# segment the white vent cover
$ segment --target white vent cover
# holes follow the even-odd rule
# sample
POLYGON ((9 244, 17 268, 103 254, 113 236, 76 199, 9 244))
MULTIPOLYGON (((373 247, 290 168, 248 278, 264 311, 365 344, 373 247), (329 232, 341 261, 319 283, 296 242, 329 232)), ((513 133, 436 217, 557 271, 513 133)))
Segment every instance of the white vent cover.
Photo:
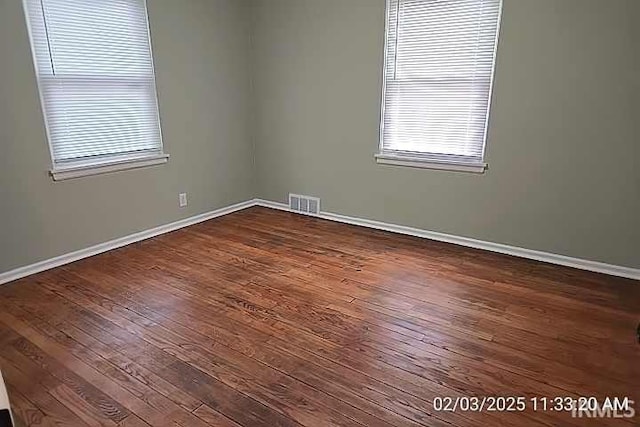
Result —
POLYGON ((318 215, 320 212, 320 199, 316 197, 307 196, 295 194, 289 194, 289 208, 294 212, 311 215, 318 215))

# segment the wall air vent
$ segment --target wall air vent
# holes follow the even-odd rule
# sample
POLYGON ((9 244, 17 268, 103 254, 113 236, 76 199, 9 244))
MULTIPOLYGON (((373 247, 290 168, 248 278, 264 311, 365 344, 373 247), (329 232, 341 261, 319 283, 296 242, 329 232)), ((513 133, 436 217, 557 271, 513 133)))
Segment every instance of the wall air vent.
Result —
POLYGON ((320 212, 320 200, 319 198, 295 194, 289 194, 289 207, 293 212, 305 214, 310 215, 318 215, 320 212))

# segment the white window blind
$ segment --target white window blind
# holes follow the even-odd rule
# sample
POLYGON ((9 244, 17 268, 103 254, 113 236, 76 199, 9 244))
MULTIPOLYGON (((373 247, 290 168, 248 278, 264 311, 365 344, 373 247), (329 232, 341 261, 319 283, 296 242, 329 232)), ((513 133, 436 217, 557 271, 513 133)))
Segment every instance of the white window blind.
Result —
POLYGON ((500 0, 388 0, 387 11, 383 107, 381 134, 381 150, 383 154, 446 162, 479 163, 483 161, 491 89, 501 5, 500 0))
POLYGON ((145 0, 24 0, 30 31, 39 86, 54 167, 63 167, 70 164, 100 162, 145 157, 162 154, 162 147, 152 58, 145 0))

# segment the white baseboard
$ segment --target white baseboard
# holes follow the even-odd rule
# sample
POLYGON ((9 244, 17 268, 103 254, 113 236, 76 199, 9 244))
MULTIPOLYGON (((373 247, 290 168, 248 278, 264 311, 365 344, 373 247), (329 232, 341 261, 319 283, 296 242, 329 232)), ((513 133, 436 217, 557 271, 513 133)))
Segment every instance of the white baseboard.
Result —
MULTIPOLYGON (((377 221, 347 216, 329 212, 321 212, 318 217, 328 220, 382 230, 465 246, 500 253, 591 271, 638 280, 640 280, 640 269, 619 266, 517 247, 420 229, 377 221)), ((254 206, 261 206, 291 212, 287 204, 260 199, 252 199, 205 213, 102 243, 59 256, 5 272, 0 273, 0 285, 34 274, 137 242, 218 217, 254 206)))
MULTIPOLYGON (((317 217, 338 222, 398 233, 408 235, 480 249, 559 265, 616 276, 640 280, 640 269, 614 265, 550 253, 479 240, 404 226, 386 223, 378 221, 347 216, 329 212, 321 212, 317 217)), ((255 199, 255 205, 291 212, 287 204, 261 199, 255 199)))
POLYGON ((6 283, 34 274, 92 256, 137 242, 218 217, 256 205, 254 200, 249 200, 232 205, 163 225, 136 233, 72 252, 59 256, 5 272, 0 273, 0 285, 6 283))

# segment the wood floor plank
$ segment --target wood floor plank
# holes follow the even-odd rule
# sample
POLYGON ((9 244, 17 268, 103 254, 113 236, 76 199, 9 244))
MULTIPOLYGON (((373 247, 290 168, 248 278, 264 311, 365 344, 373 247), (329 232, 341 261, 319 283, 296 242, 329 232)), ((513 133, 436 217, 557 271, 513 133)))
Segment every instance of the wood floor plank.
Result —
MULTIPOLYGON (((571 337, 585 338, 580 336, 583 332, 582 324, 578 321, 576 322, 576 326, 572 332, 571 337)), ((352 281, 355 286, 346 286, 343 279, 340 283, 340 287, 346 289, 350 289, 351 293, 358 291, 357 285, 361 287, 362 283, 354 282, 352 281)), ((447 292, 451 293, 455 293, 455 289, 460 287, 458 286, 448 286, 454 284, 451 280, 447 280, 445 284, 447 285, 447 292)), ((332 281, 328 279, 327 275, 323 275, 322 280, 316 280, 312 283, 326 285, 331 283, 332 281)), ((478 310, 478 304, 477 300, 478 296, 478 291, 472 294, 474 299, 471 313, 478 310)), ((625 343, 628 342, 628 323, 628 319, 623 330, 627 331, 627 332, 623 333, 621 340, 625 343)), ((443 311, 441 316, 445 318, 449 315, 449 308, 450 301, 445 299, 444 304, 447 309, 443 311)), ((553 333, 556 329, 552 328, 544 327, 537 332, 541 332, 545 333, 549 331, 553 333)), ((580 321, 586 312, 594 313, 590 306, 589 308, 583 309, 582 317, 576 318, 580 321)), ((317 277, 323 273, 318 271, 314 271, 307 274, 311 277, 317 277)), ((606 318, 607 324, 605 333, 610 333, 610 328, 611 318, 606 318)), ((413 284, 413 288, 424 291, 424 284, 420 285, 421 284, 413 284)), ((522 302, 523 301, 530 306, 531 295, 527 295, 526 298, 522 298, 522 302)), ((409 300, 405 304, 404 309, 414 308, 409 300)), ((391 301, 400 300, 403 298, 391 298, 385 297, 384 301, 391 301)), ((597 325, 597 313, 591 317, 594 323, 594 326, 597 325)), ((498 299, 494 292, 490 297, 490 301, 494 301, 498 299)), ((544 317, 548 319, 544 321, 551 321, 556 320, 549 316, 548 313, 544 313, 547 315, 544 317)), ((434 293, 430 290, 428 293, 422 292, 423 294, 428 295, 432 298, 434 293)), ((567 304, 561 304, 563 310, 568 311, 567 304)), ((418 293, 415 292, 411 295, 406 295, 414 299, 418 293)), ((512 319, 507 319, 507 324, 511 324, 510 327, 514 323, 512 319)), ((567 316, 572 313, 564 313, 564 317, 569 319, 573 316, 567 316)), ((477 280, 473 281, 466 280, 465 285, 471 283, 477 282, 477 280)), ((432 315, 434 311, 433 307, 429 307, 428 310, 432 315)), ((406 287, 409 282, 408 281, 404 281, 402 286, 406 287)), ((589 332, 593 332, 597 328, 593 327, 589 329, 589 332)), ((376 294, 379 301, 381 296, 379 291, 376 294)), ((289 272, 285 273, 285 276, 290 277, 291 269, 289 272)), ((335 287, 331 290, 334 296, 336 291, 335 287)), ((443 281, 440 277, 435 283, 438 283, 443 281)), ((356 295, 361 299, 364 297, 361 295, 356 295)), ((308 270, 312 270, 315 267, 311 266, 308 270)), ((225 249, 229 247, 229 245, 225 245, 225 249)), ((483 283, 484 286, 487 286, 487 283, 483 283)), ((397 308, 402 309, 403 305, 397 308)), ((363 290, 364 292, 368 292, 368 290, 363 290)), ((600 334, 597 338, 599 339, 601 336, 600 334)), ((430 284, 434 284, 433 280, 430 284)), ((396 292, 395 288, 392 292, 396 292)), ((402 290, 398 292, 402 294, 402 290)), ((418 301, 422 298, 418 297, 418 301)), ((365 285, 370 285, 370 282, 365 285)), ((375 282, 374 285, 378 285, 375 282)), ((499 320, 503 320, 500 317, 499 320)), ((509 291, 511 291, 512 287, 509 291)))
MULTIPOLYGON (((61 384, 44 386, 36 380, 39 376, 34 376, 33 372, 21 370, 11 361, 0 356, 0 363, 6 383, 10 390, 11 400, 12 407, 17 399, 21 401, 17 403, 26 408, 32 408, 28 411, 24 408, 22 419, 29 419, 33 417, 26 415, 26 412, 35 412, 31 406, 34 405, 41 414, 41 417, 49 422, 53 425, 68 426, 85 426, 87 424, 74 414, 70 409, 55 398, 50 391, 61 384), (28 400, 25 396, 29 396, 28 400)), ((25 369, 25 364, 21 363, 20 368, 25 369)), ((97 417, 101 418, 100 413, 97 417)))
MULTIPOLYGON (((86 305, 86 302, 85 303, 86 305)), ((175 314, 175 313, 174 312, 174 314, 175 314)))
MULTIPOLYGON (((327 412, 337 411, 337 417, 345 416, 359 419, 364 417, 367 425, 378 425, 381 421, 370 417, 363 413, 359 413, 351 407, 326 395, 316 393, 315 389, 307 387, 304 383, 291 382, 287 377, 277 374, 271 370, 260 367, 247 358, 243 358, 242 355, 228 351, 225 346, 220 346, 212 339, 204 335, 199 335, 199 328, 188 329, 181 326, 179 322, 175 323, 169 322, 156 318, 157 322, 165 327, 164 337, 176 344, 180 342, 178 336, 172 336, 166 332, 171 328, 180 334, 200 343, 203 349, 210 357, 216 356, 224 358, 216 364, 225 363, 224 361, 231 361, 242 370, 251 374, 254 378, 259 377, 266 388, 275 383, 278 388, 288 388, 288 393, 294 393, 294 390, 303 390, 308 400, 307 407, 312 408, 312 402, 332 408, 327 412)), ((194 353, 188 354, 177 350, 188 361, 193 363, 197 360, 203 363, 194 353)), ((340 425, 339 417, 326 420, 332 424, 340 425)), ((219 338, 221 329, 215 328, 219 331, 213 334, 213 338, 219 338)), ((216 369, 216 375, 220 378, 221 373, 216 369)), ((246 349, 236 347, 236 351, 242 351, 246 349)), ((187 317, 183 322, 191 323, 187 317)), ((249 334, 250 330, 246 329, 244 334, 249 334)), ((143 318, 139 318, 138 322, 143 322, 143 318)), ((228 344, 231 340, 222 340, 228 344)), ((286 403, 280 400, 280 404, 286 403)), ((409 422, 405 419, 404 423, 409 422)))
POLYGON ((52 419, 48 418, 43 411, 36 406, 17 390, 10 385, 9 385, 7 390, 11 397, 11 402, 13 415, 19 426, 56 426, 52 419))
MULTIPOLYGON (((91 383, 94 378, 86 379, 76 374, 77 365, 73 364, 65 365, 65 361, 70 360, 70 354, 65 351, 61 351, 54 356, 49 354, 47 346, 43 349, 39 347, 29 339, 34 338, 41 344, 45 341, 39 338, 36 333, 32 333, 27 325, 21 332, 26 332, 30 336, 17 339, 12 346, 35 363, 42 369, 50 373, 62 383, 51 389, 51 393, 62 390, 64 395, 84 403, 86 408, 90 407, 95 410, 94 415, 99 414, 107 420, 112 420, 114 425, 128 415, 129 411, 116 401, 105 394, 96 386, 91 383)), ((9 321, 13 327, 21 327, 20 320, 5 313, 1 313, 2 321, 9 321)))
MULTIPOLYGON (((202 320, 198 318, 191 318, 184 321, 197 329, 196 325, 201 324, 206 328, 206 323, 202 323, 202 320)), ((89 307, 94 303, 89 299, 75 300, 84 306, 89 307)), ((257 358, 260 360, 265 361, 264 359, 260 359, 259 357, 264 352, 264 348, 261 352, 256 353, 255 349, 248 352, 252 357, 257 358)), ((158 321, 162 323, 161 319, 157 317, 152 313, 146 313, 153 317, 158 321)), ((206 337, 199 337, 197 342, 207 341, 206 337)), ((405 419, 400 421, 402 425, 406 425, 409 421, 405 419)), ((272 358, 266 360, 266 363, 273 363, 273 356, 269 356, 272 358)), ((180 319, 180 318, 174 309, 173 316, 175 318, 180 319)), ((88 295, 93 293, 93 289, 92 291, 85 291, 83 295, 88 295)), ((241 347, 236 347, 237 350, 242 351, 244 347, 240 346, 241 347)), ((123 301, 122 304, 127 304, 128 301, 123 301)), ((132 305, 137 305, 135 302, 131 301, 132 305)), ((100 311, 100 308, 96 307, 96 310, 100 311)), ((407 397, 399 399, 402 401, 407 397)), ((168 327, 171 327, 171 324, 169 322, 168 327)), ((191 332, 183 332, 184 333, 188 334, 191 332)), ((370 410, 370 408, 366 408, 365 410, 370 410)), ((429 424, 432 424, 436 421, 433 421, 429 424)), ((276 328, 275 332, 279 331, 276 328)), ((256 325, 253 322, 252 325, 256 325)), ((354 402, 351 399, 350 402, 354 402)), ((225 319, 220 319, 223 321, 225 319)), ((176 325, 174 325, 175 330, 176 325)), ((289 372, 285 370, 284 372, 289 372)), ((348 397, 353 397, 352 395, 348 397)), ((360 404, 362 402, 357 402, 360 404)), ((421 417, 417 417, 418 419, 421 417)))
POLYGON ((215 410, 204 404, 203 404, 193 411, 194 414, 209 424, 221 427, 240 427, 240 424, 239 424, 215 410))
MULTIPOLYGON (((637 282, 431 241, 260 208, 251 208, 16 281, 0 288, 0 367, 7 381, 17 417, 26 425, 193 426, 443 426, 581 426, 585 422, 562 412, 438 412, 433 401, 443 396, 619 396, 639 401, 640 351, 634 331, 640 316, 640 287, 637 282)), ((634 425, 635 420, 602 418, 598 425, 634 425)))
POLYGON ((131 414, 123 420, 118 424, 118 426, 123 427, 147 427, 151 426, 149 424, 145 422, 134 414, 131 414))
MULTIPOLYGON (((268 375, 269 369, 261 369, 246 359, 243 367, 245 372, 249 371, 254 378, 258 375, 261 379, 260 386, 256 388, 254 396, 259 396, 258 400, 272 407, 289 414, 295 419, 317 410, 316 404, 326 408, 318 415, 314 415, 321 421, 325 413, 334 415, 324 421, 333 425, 352 425, 345 417, 365 418, 367 425, 382 425, 379 420, 368 416, 341 402, 321 394, 301 383, 292 382, 285 377, 276 375, 272 372, 268 375), (280 393, 287 389, 286 394, 300 394, 299 389, 306 390, 305 394, 308 401, 303 408, 290 407, 286 399, 278 397, 280 393), (270 387, 277 387, 276 392, 270 391, 270 387)), ((242 354, 226 354, 221 356, 224 347, 215 347, 215 342, 200 347, 201 353, 194 347, 188 350, 180 350, 178 346, 184 341, 180 336, 170 333, 167 328, 162 333, 162 337, 167 339, 165 345, 173 345, 175 350, 185 361, 198 364, 199 368, 211 374, 221 381, 252 395, 252 390, 248 390, 243 386, 244 382, 241 370, 234 370, 233 366, 227 365, 226 370, 222 371, 218 366, 233 360, 236 365, 242 354), (226 359, 219 359, 213 364, 210 359, 214 357, 226 357, 226 359)), ((208 338, 204 336, 194 336, 195 332, 181 327, 180 332, 185 336, 190 337, 206 344, 208 338)), ((297 399, 294 395, 290 399, 297 399)), ((143 323, 143 319, 138 319, 143 323)))

